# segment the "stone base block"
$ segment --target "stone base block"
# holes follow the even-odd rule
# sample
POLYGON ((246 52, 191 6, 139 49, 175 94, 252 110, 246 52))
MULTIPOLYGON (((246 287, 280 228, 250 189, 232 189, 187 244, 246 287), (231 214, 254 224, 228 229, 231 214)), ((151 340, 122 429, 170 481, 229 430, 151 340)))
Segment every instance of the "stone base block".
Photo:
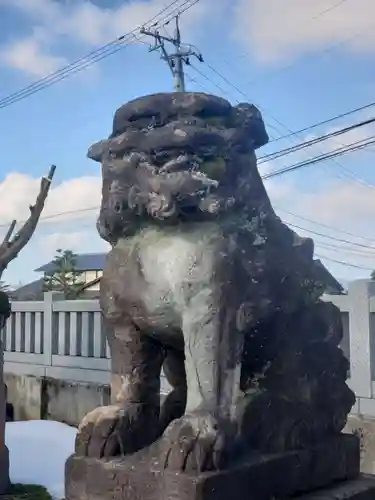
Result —
MULTIPOLYGON (((99 460, 72 455, 66 462, 66 500, 256 500, 285 499, 325 487, 339 481, 354 480, 359 477, 359 441, 354 435, 341 435, 309 449, 271 455, 254 454, 227 470, 197 475, 160 470, 158 463, 157 447, 151 447, 130 456, 107 460, 99 460)), ((313 496, 314 500, 328 497, 313 496)))
POLYGON ((295 500, 368 500, 373 500, 375 497, 375 476, 368 476, 364 475, 354 480, 341 482, 327 489, 322 489, 309 494, 303 495, 295 498, 295 500))

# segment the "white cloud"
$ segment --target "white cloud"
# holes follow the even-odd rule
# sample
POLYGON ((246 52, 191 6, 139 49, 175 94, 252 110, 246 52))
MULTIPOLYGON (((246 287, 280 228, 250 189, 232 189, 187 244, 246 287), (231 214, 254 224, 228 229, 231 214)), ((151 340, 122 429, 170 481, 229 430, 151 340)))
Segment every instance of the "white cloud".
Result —
MULTIPOLYGON (((373 223, 375 216, 375 187, 346 166, 344 159, 352 158, 361 153, 353 153, 338 158, 339 164, 331 163, 318 163, 305 170, 273 178, 264 183, 277 213, 282 219, 299 227, 294 229, 299 233, 314 238, 317 254, 348 263, 358 267, 343 266, 330 260, 325 261, 336 276, 353 278, 369 275, 369 269, 375 269, 375 227, 373 223), (354 244, 348 244, 341 240, 346 240, 354 244)), ((341 135, 332 137, 311 147, 275 160, 271 160, 260 165, 261 174, 282 168, 318 156, 323 153, 328 153, 345 146, 374 137, 375 125, 369 124, 341 135)), ((320 131, 316 134, 298 138, 298 143, 347 127, 351 122, 345 122, 336 127, 320 131)), ((359 114, 352 122, 364 121, 371 116, 367 112, 359 114)))
POLYGON ((14 41, 1 48, 0 55, 0 61, 1 61, 8 66, 25 72, 37 78, 42 77, 55 71, 60 67, 66 64, 67 61, 64 57, 52 55, 48 53, 43 44, 37 37, 32 36, 30 37, 14 41))
POLYGON ((327 257, 326 264, 336 277, 351 279, 369 276, 370 270, 375 269, 375 227, 373 223, 375 216, 375 188, 370 188, 349 180, 326 181, 321 189, 312 189, 308 192, 303 192, 300 185, 296 185, 283 179, 276 179, 271 181, 266 181, 266 187, 278 215, 286 222, 296 226, 291 228, 301 235, 313 238, 317 256, 327 257), (341 261, 354 266, 344 266, 332 261, 341 261))
POLYGON ((317 0, 313 1, 290 0, 237 0, 233 26, 234 37, 245 45, 258 60, 268 63, 283 59, 297 57, 309 51, 324 49, 329 46, 338 45, 354 51, 373 52, 375 40, 375 32, 371 21, 375 14, 375 3, 371 0, 348 0, 340 4, 337 0, 317 0))
MULTIPOLYGON (((33 24, 33 30, 37 31, 41 39, 38 43, 35 42, 34 35, 28 36, 3 48, 3 61, 12 67, 22 70, 35 76, 42 76, 59 66, 63 65, 63 60, 48 54, 47 50, 51 43, 64 39, 85 44, 89 46, 97 46, 113 40, 119 36, 134 29, 153 18, 170 3, 166 0, 134 0, 127 2, 116 8, 100 7, 87 0, 63 1, 49 0, 2 0, 4 4, 17 9, 29 18, 33 24), (28 61, 28 54, 32 54, 32 60, 28 61)), ((196 21, 203 18, 203 14, 207 8, 207 0, 198 4, 184 13, 182 20, 183 29, 196 29, 196 21)), ((156 18, 163 21, 169 13, 175 12, 172 7, 156 18)))
POLYGON ((68 249, 76 253, 82 253, 101 252, 108 251, 110 247, 108 243, 100 239, 98 235, 94 224, 87 224, 84 226, 79 226, 82 230, 62 232, 54 232, 38 239, 37 243, 38 249, 42 252, 45 259, 47 260, 51 259, 56 253, 57 249, 68 249))
POLYGON ((55 253, 57 249, 68 249, 76 252, 81 250, 83 244, 89 235, 88 231, 77 231, 75 232, 55 232, 43 238, 38 242, 41 249, 44 253, 49 255, 55 253))
MULTIPOLYGON (((78 253, 107 251, 108 247, 107 243, 100 239, 96 229, 96 220, 101 200, 101 178, 93 176, 83 176, 66 180, 60 183, 53 182, 50 191, 41 219, 31 240, 14 262, 10 264, 4 279, 15 283, 19 281, 26 282, 35 279, 33 270, 52 259, 58 248, 71 249, 78 253), (62 214, 58 217, 47 218, 56 214, 62 214), (90 206, 96 209, 86 211, 90 206)), ((29 214, 28 206, 34 203, 40 187, 40 179, 32 176, 17 172, 11 172, 0 183, 0 241, 6 230, 11 220, 16 219, 20 222, 26 219, 29 214)))
POLYGON ((375 218, 375 185, 373 189, 348 180, 346 181, 328 182, 325 187, 317 192, 303 193, 299 193, 297 204, 294 202, 294 212, 335 227, 350 231, 359 232, 361 227, 365 229, 367 236, 375 237, 375 227, 373 230, 371 227, 375 218))
MULTIPOLYGON (((101 198, 101 181, 100 177, 92 176, 84 176, 66 180, 57 185, 53 180, 51 187, 43 212, 42 217, 48 217, 56 214, 63 213, 58 219, 51 219, 51 222, 66 220, 68 218, 83 218, 84 212, 63 215, 68 212, 94 207, 99 207, 101 198)), ((15 219, 19 221, 27 218, 29 214, 28 206, 34 203, 40 187, 40 178, 36 178, 29 175, 16 172, 10 172, 3 180, 0 184, 0 223, 3 224, 15 219)), ((92 218, 96 211, 90 211, 86 216, 92 218)))

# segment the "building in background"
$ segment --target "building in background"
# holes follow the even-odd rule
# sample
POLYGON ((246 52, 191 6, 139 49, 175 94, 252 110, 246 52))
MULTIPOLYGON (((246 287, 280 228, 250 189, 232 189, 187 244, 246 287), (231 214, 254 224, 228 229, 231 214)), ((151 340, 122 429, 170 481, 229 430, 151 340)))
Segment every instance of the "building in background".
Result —
MULTIPOLYGON (((97 298, 99 294, 100 278, 102 276, 106 253, 88 253, 84 254, 76 254, 75 270, 82 272, 82 279, 84 282, 82 298, 97 298)), ((34 272, 43 273, 42 277, 34 281, 22 286, 11 292, 11 296, 12 300, 26 301, 29 300, 43 300, 43 284, 44 282, 43 277, 46 273, 50 273, 55 271, 56 267, 53 261, 51 261, 35 270, 34 272)))
MULTIPOLYGON (((84 254, 76 254, 76 270, 82 272, 82 279, 85 283, 82 288, 82 294, 79 298, 98 298, 99 294, 101 276, 102 276, 106 253, 88 253, 84 254)), ((43 300, 43 276, 41 278, 32 282, 22 286, 11 292, 11 298, 14 300, 24 301, 31 300, 43 300)), ((325 293, 329 295, 340 295, 346 293, 345 287, 329 273, 320 260, 315 260, 316 264, 318 275, 326 285, 326 289, 325 293)), ((44 274, 53 272, 55 269, 55 263, 51 261, 35 270, 35 271, 44 274)))

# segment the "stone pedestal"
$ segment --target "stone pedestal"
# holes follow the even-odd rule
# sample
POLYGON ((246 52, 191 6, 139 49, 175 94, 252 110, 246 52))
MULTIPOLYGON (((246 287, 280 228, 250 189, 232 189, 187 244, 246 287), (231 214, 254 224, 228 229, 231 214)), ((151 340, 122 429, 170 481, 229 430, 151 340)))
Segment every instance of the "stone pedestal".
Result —
POLYGON ((375 497, 375 476, 368 476, 362 475, 354 480, 350 480, 338 483, 326 489, 321 489, 312 493, 311 493, 294 498, 297 500, 373 500, 375 497))
POLYGON ((312 448, 274 455, 264 455, 254 454, 231 468, 223 471, 196 475, 159 470, 156 445, 130 456, 109 460, 99 460, 71 455, 66 464, 66 500, 231 500, 264 500, 273 498, 284 499, 300 495, 304 498, 319 499, 329 499, 329 493, 321 497, 319 492, 307 497, 311 492, 341 482, 340 488, 350 487, 362 491, 370 486, 374 495, 375 485, 369 480, 365 485, 359 479, 359 440, 353 435, 342 435, 312 448))

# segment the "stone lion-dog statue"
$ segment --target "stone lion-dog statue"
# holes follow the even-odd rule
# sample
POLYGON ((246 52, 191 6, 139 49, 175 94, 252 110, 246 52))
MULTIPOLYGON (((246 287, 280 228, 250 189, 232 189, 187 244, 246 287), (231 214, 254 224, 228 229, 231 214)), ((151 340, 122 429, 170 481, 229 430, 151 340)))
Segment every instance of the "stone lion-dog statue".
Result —
POLYGON ((94 409, 81 421, 76 440, 76 455, 103 458, 133 453, 157 442, 162 467, 183 471, 203 471, 220 469, 245 450, 253 448, 269 451, 280 451, 309 445, 341 431, 355 398, 346 384, 348 363, 338 346, 342 337, 340 314, 336 307, 320 300, 326 285, 333 278, 319 261, 313 259, 314 246, 311 239, 300 237, 285 225, 274 212, 258 171, 255 151, 269 141, 260 111, 252 104, 232 105, 223 99, 205 93, 157 93, 136 99, 120 107, 115 114, 112 136, 89 147, 88 157, 102 164, 102 204, 97 226, 100 236, 111 244, 101 281, 101 303, 112 360, 112 405, 94 409), (160 380, 162 369, 172 389, 161 404, 160 380))

